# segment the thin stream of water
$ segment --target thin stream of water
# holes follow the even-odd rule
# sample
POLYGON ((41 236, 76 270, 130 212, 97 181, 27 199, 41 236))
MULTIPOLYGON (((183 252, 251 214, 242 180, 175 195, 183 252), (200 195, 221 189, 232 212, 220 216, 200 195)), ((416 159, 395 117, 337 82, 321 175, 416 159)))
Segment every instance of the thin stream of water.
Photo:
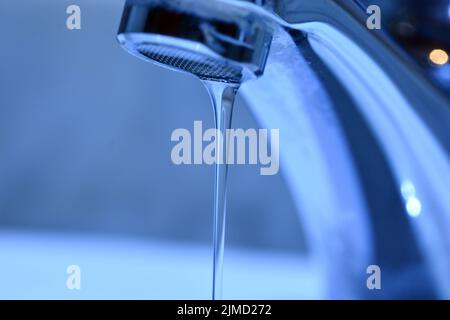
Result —
POLYGON ((231 128, 234 101, 239 86, 220 82, 203 81, 208 91, 211 98, 214 111, 216 129, 222 133, 223 139, 216 139, 216 150, 215 183, 214 194, 215 198, 214 205, 213 246, 213 274, 212 299, 217 300, 222 298, 223 284, 223 263, 225 236, 227 187, 228 166, 227 162, 228 150, 226 150, 227 142, 226 130, 231 128))

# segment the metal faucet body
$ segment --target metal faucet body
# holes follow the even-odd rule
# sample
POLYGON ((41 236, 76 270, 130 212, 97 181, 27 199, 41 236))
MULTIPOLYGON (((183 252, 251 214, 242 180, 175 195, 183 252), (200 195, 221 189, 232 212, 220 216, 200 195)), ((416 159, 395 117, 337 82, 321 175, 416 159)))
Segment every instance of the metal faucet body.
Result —
POLYGON ((312 259, 323 273, 325 296, 331 298, 417 298, 450 297, 450 220, 447 190, 450 179, 450 113, 449 100, 398 47, 382 30, 368 30, 366 26, 367 13, 359 1, 344 0, 128 0, 119 32, 119 41, 130 52, 147 60, 138 47, 150 41, 182 40, 168 45, 191 50, 191 43, 206 57, 226 62, 227 66, 239 68, 246 79, 260 79, 243 84, 241 92, 262 127, 280 129, 281 165, 304 228, 312 259), (373 264, 381 266, 386 284, 380 293, 368 290, 366 269, 373 264), (412 195, 404 192, 404 185, 414 185, 414 198, 421 203, 420 211, 409 206, 412 195))

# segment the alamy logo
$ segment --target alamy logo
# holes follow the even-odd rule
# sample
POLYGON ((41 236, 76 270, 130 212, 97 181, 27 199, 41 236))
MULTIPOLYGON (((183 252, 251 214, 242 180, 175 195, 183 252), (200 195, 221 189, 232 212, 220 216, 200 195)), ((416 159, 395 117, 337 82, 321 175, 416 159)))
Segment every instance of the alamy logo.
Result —
POLYGON ((70 290, 80 290, 81 288, 81 268, 77 265, 71 265, 67 267, 66 272, 68 275, 66 282, 66 287, 70 290))
POLYGON ((81 8, 77 5, 71 5, 67 7, 66 12, 69 15, 66 21, 66 25, 67 29, 72 30, 80 30, 81 28, 81 8))
POLYGON ((177 165, 205 164, 209 165, 216 164, 244 164, 261 165, 260 172, 261 175, 276 175, 279 171, 279 129, 270 129, 270 153, 269 150, 269 130, 265 129, 249 129, 245 131, 242 129, 227 129, 224 136, 220 130, 214 129, 209 129, 203 132, 203 128, 202 121, 194 121, 194 126, 193 139, 190 130, 181 128, 174 130, 171 136, 171 142, 178 142, 172 149, 171 156, 172 162, 177 165), (248 153, 246 150, 248 146, 248 153))
POLYGON ((381 28, 381 8, 376 5, 372 5, 367 8, 367 12, 370 16, 368 18, 366 22, 366 25, 369 30, 380 30, 381 28))
POLYGON ((379 266, 377 265, 370 265, 369 267, 368 265, 366 272, 370 275, 367 279, 367 288, 370 290, 380 290, 381 288, 381 270, 379 266))

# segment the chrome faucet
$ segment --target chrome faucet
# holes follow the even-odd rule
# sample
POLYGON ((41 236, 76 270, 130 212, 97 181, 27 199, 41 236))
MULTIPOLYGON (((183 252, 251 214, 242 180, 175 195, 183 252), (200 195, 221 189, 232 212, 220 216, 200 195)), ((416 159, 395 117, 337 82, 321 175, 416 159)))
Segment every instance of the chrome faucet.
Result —
POLYGON ((448 95, 436 86, 424 73, 383 30, 369 30, 366 25, 367 13, 361 2, 355 0, 127 0, 118 36, 120 44, 134 55, 178 71, 191 73, 202 79, 243 84, 241 91, 262 127, 280 129, 280 150, 282 170, 298 210, 308 243, 308 253, 312 266, 322 274, 324 298, 450 298, 450 202, 447 194, 450 186, 450 105, 448 95), (378 265, 382 273, 382 290, 371 290, 366 282, 370 265, 378 265))

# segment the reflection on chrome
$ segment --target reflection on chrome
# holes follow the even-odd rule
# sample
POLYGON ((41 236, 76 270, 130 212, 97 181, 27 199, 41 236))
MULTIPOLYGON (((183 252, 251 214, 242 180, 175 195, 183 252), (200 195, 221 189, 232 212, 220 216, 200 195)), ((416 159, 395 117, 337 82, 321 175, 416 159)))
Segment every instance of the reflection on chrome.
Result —
POLYGON ((411 197, 411 198, 407 200, 406 204, 406 208, 408 213, 411 217, 418 217, 421 213, 422 207, 421 203, 419 199, 415 197, 411 197))
POLYGON ((401 188, 401 193, 405 201, 405 207, 407 212, 409 216, 416 218, 417 217, 421 214, 422 210, 422 204, 416 194, 416 189, 414 185, 411 181, 407 180, 406 180, 402 183, 401 188))

